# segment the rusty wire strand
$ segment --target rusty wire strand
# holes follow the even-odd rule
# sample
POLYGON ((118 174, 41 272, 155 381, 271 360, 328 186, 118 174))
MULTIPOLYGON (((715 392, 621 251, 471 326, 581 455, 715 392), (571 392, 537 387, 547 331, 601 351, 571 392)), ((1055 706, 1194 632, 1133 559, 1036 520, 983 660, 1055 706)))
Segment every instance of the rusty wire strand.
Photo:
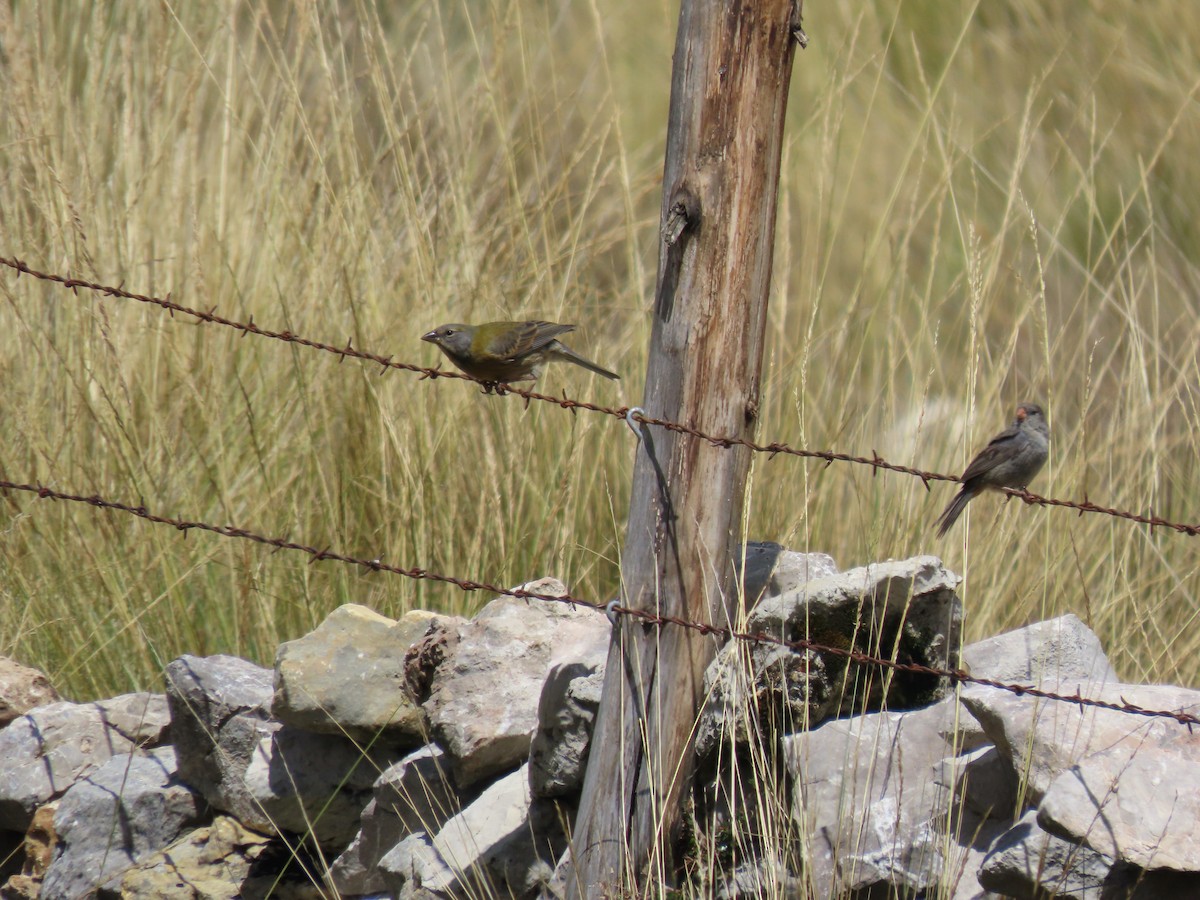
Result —
MULTIPOLYGON (((871 467, 873 471, 884 470, 919 478, 928 490, 931 481, 961 482, 959 477, 889 462, 874 451, 870 457, 827 451, 800 449, 781 442, 759 443, 742 437, 713 435, 681 423, 645 415, 638 407, 610 407, 560 396, 549 395, 504 384, 487 386, 499 395, 512 394, 523 398, 528 406, 530 401, 545 402, 571 411, 584 410, 653 426, 694 437, 722 448, 742 447, 774 457, 779 454, 825 461, 827 465, 840 462, 871 467)), ((0 263, 22 274, 60 285, 76 293, 81 288, 106 296, 134 300, 163 308, 173 315, 177 312, 191 316, 202 322, 230 327, 243 333, 297 344, 336 355, 341 360, 349 357, 377 364, 386 370, 390 368, 417 373, 424 379, 451 378, 480 383, 466 374, 398 361, 393 358, 354 348, 350 340, 341 346, 305 338, 290 331, 273 331, 259 327, 252 320, 242 322, 217 315, 214 308, 206 311, 187 307, 171 300, 130 292, 119 286, 111 286, 34 270, 21 260, 0 256, 0 263)), ((1045 497, 1023 489, 1001 488, 1004 494, 1018 498, 1028 505, 1068 508, 1083 513, 1100 514, 1192 536, 1200 536, 1200 524, 1189 524, 1097 504, 1088 499, 1077 501, 1045 497)))
POLYGON ((1117 703, 1080 696, 1078 689, 1074 695, 1065 695, 1022 684, 1008 683, 975 676, 962 669, 945 669, 877 657, 858 650, 833 647, 805 639, 789 640, 762 632, 750 633, 614 604, 600 604, 569 595, 551 594, 460 578, 429 571, 419 567, 407 568, 384 563, 381 558, 367 559, 309 545, 285 538, 267 536, 245 528, 182 519, 152 513, 143 505, 135 506, 94 495, 80 495, 56 490, 43 485, 22 483, 0 479, 0 489, 31 493, 42 499, 77 502, 97 508, 127 513, 156 524, 169 525, 185 533, 194 529, 232 538, 246 539, 278 549, 295 550, 309 555, 311 563, 330 560, 414 579, 451 584, 467 592, 480 591, 517 598, 557 602, 610 614, 623 615, 657 627, 668 625, 689 629, 704 635, 756 644, 774 644, 793 650, 833 655, 857 663, 903 672, 944 678, 953 683, 979 685, 1009 692, 1017 696, 1028 696, 1146 717, 1171 719, 1190 728, 1200 724, 1200 716, 1180 711, 1147 709, 1127 702, 1117 703))

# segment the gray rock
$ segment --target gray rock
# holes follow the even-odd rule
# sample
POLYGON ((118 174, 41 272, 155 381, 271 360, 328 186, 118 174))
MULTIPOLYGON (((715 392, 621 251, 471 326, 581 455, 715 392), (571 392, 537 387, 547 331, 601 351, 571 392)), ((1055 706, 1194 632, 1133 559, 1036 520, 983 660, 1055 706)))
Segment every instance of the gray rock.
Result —
POLYGON ((569 846, 559 857, 555 866, 553 875, 549 881, 541 887, 536 895, 537 900, 563 900, 568 894, 568 879, 574 872, 571 859, 571 851, 569 846))
POLYGON ((1000 838, 985 859, 979 878, 980 884, 987 889, 1010 897, 1034 899, 1049 896, 1070 900, 1100 900, 1105 881, 1114 861, 1078 843, 1071 843, 1050 835, 1038 826, 1035 813, 1030 810, 1000 838))
POLYGON ((393 745, 421 746, 429 739, 424 711, 406 689, 405 656, 411 646, 428 632, 430 625, 443 618, 424 611, 412 611, 396 622, 361 606, 350 604, 336 609, 312 633, 279 646, 275 663, 275 691, 271 712, 282 721, 317 733, 344 734, 366 742, 382 732, 393 745))
POLYGON ((163 739, 168 721, 163 695, 138 693, 93 703, 77 704, 63 701, 35 709, 14 720, 0 732, 0 828, 23 832, 27 829, 37 808, 53 798, 60 796, 75 782, 104 764, 111 756, 157 745, 163 739))
POLYGON ((744 547, 744 553, 735 554, 734 559, 735 570, 739 579, 744 576, 744 595, 747 608, 751 608, 765 596, 776 596, 797 589, 809 581, 835 574, 838 569, 832 557, 824 553, 802 553, 785 549, 782 545, 772 542, 749 542, 744 547))
POLYGON ((210 657, 183 656, 171 662, 166 669, 167 696, 172 718, 172 734, 177 753, 180 779, 200 793, 214 809, 229 812, 243 822, 261 821, 263 815, 246 787, 246 772, 257 749, 263 741, 281 727, 269 719, 269 706, 272 695, 272 672, 240 658, 219 655, 210 657))
POLYGON ((548 798, 561 797, 581 790, 595 717, 599 707, 604 679, 604 660, 597 663, 567 663, 554 666, 545 680, 538 708, 538 725, 531 744, 529 760, 532 793, 536 797, 548 798))
POLYGON ((575 808, 550 800, 532 799, 527 812, 526 822, 493 845, 484 857, 487 870, 501 893, 506 896, 521 897, 533 897, 549 885, 556 871, 555 862, 569 845, 564 825, 574 819, 575 808))
POLYGON ((7 657, 0 657, 0 728, 35 708, 56 702, 61 699, 45 674, 38 670, 25 666, 7 657))
MULTIPOLYGON (((864 567, 808 582, 800 589, 761 601, 750 614, 745 630, 793 641, 808 640, 841 648, 850 648, 933 667, 957 667, 962 608, 955 591, 960 579, 933 557, 925 556, 864 567)), ((949 682, 933 676, 899 672, 882 675, 877 669, 863 668, 841 656, 816 650, 794 651, 777 645, 730 642, 720 652, 705 674, 707 699, 697 734, 697 752, 706 758, 723 738, 742 743, 750 733, 786 733, 813 727, 830 716, 879 708, 886 698, 889 709, 905 709, 927 705, 945 694, 949 682)))
POLYGON ((956 796, 966 808, 981 818, 1010 819, 1017 807, 1020 784, 1017 775, 1012 769, 1010 761, 999 753, 992 745, 967 752, 961 759, 961 773, 956 789, 956 796))
POLYGON ((380 869, 381 860, 390 850, 407 837, 418 832, 434 833, 452 816, 461 811, 461 799, 452 781, 445 753, 434 744, 414 752, 385 770, 373 784, 373 798, 363 811, 360 832, 330 868, 330 882, 342 896, 386 891, 387 884, 380 869))
POLYGON ((120 734, 133 745, 139 748, 154 748, 169 741, 170 714, 165 694, 140 692, 121 695, 87 704, 96 708, 106 725, 120 734))
POLYGON ((187 827, 197 822, 204 812, 204 802, 175 779, 175 752, 168 746, 144 754, 123 754, 111 757, 106 763, 73 785, 60 800, 53 824, 59 839, 53 861, 45 875, 41 895, 46 900, 94 897, 101 885, 113 879, 129 867, 168 845, 187 827))
POLYGON ((448 820, 431 839, 422 832, 408 837, 384 857, 380 865, 392 893, 400 898, 413 896, 416 887, 442 895, 527 896, 551 879, 556 859, 566 847, 566 839, 558 825, 558 815, 551 803, 533 804, 526 765, 495 782, 459 814, 448 820))
POLYGON ((963 665, 974 675, 1000 681, 1039 685, 1045 682, 1077 685, 1080 689, 1095 688, 1119 682, 1096 635, 1072 613, 1052 620, 1041 622, 972 644, 964 648, 962 654, 963 665))
MULTIPOLYGON (((1083 842, 1099 852, 1138 867, 1200 871, 1200 847, 1193 837, 1200 828, 1200 757, 1188 728, 1170 719, 1144 717, 1117 711, 1011 694, 979 686, 962 691, 961 701, 981 724, 1014 771, 1024 774, 1027 801, 1040 804, 1039 824, 1071 842, 1083 842)), ((1169 686, 1112 685, 1091 694, 1091 699, 1137 707, 1194 713, 1200 710, 1200 692, 1169 686)), ((1075 684, 1044 686, 1066 694, 1074 692, 1075 684)))
MULTIPOLYGON (((465 787, 526 761, 537 722, 538 701, 547 672, 553 663, 591 658, 600 646, 606 651, 611 629, 602 612, 552 601, 524 600, 505 596, 492 601, 470 622, 459 630, 457 647, 434 671, 425 707, 436 738, 451 755, 458 785, 465 787)), ((523 586, 532 592, 566 594, 565 587, 551 578, 523 586)))
POLYGON ((773 856, 742 863, 731 872, 718 876, 713 896, 718 900, 733 900, 737 898, 754 898, 780 896, 797 898, 806 897, 804 879, 795 875, 783 862, 773 856))
MULTIPOLYGON (((460 879, 479 869, 497 849, 527 826, 531 801, 527 765, 496 781, 479 796, 476 801, 445 823, 432 838, 432 845, 438 855, 455 874, 460 879)), ((441 890, 451 886, 426 883, 427 888, 441 890)))
POLYGON ((372 795, 372 787, 380 770, 399 760, 404 753, 376 743, 368 750, 341 736, 316 734, 285 725, 261 738, 244 771, 244 789, 251 805, 237 816, 246 826, 267 832, 275 830, 290 831, 312 837, 323 848, 339 852, 349 844, 359 829, 360 818, 372 795))
POLYGON ((455 884, 455 873, 440 857, 433 848, 431 840, 425 832, 418 832, 403 839, 382 858, 379 865, 382 876, 387 883, 392 896, 401 900, 413 900, 446 896, 448 892, 442 888, 455 884))
POLYGON ((980 884, 979 875, 987 854, 995 843, 1012 825, 1011 820, 981 819, 968 812, 951 809, 953 820, 951 839, 947 844, 943 870, 938 889, 932 896, 946 896, 945 890, 949 890, 949 900, 1005 900, 1002 896, 986 889, 980 884))
POLYGON ((953 728, 954 701, 950 698, 926 709, 904 712, 884 712, 830 721, 814 729, 782 739, 785 763, 794 783, 792 818, 800 834, 807 836, 807 877, 819 896, 835 896, 885 885, 917 893, 938 882, 944 869, 945 828, 956 771, 944 761, 955 752, 942 735, 953 728))
MULTIPOLYGON (((1200 743, 1189 728, 1166 719, 1144 721, 1128 715, 1113 712, 1097 715, 1088 739, 1089 752, 1051 781, 1039 806, 1038 821, 1047 830, 1069 840, 1083 842, 1100 853, 1139 868, 1200 872, 1200 766, 1200 743)), ((1123 700, 1148 708, 1200 712, 1200 692, 1169 688, 1170 694, 1146 686, 1121 690, 1123 700)))
MULTIPOLYGON (((1083 759, 1102 750, 1115 749, 1127 754, 1148 742, 1169 746, 1173 735, 1187 734, 1187 729, 1172 720, 1147 718, 1116 711, 1015 694, 983 686, 967 686, 959 693, 963 705, 982 726, 1000 754, 1008 760, 1014 771, 1024 775, 1028 802, 1039 803, 1053 781, 1083 759)), ((1200 709, 1200 692, 1169 686, 1115 685, 1095 691, 1090 698, 1120 704, 1126 702, 1143 708, 1193 712, 1200 709)), ((1071 696, 1077 687, 1074 681, 1067 684, 1044 683, 1043 689, 1071 696)))

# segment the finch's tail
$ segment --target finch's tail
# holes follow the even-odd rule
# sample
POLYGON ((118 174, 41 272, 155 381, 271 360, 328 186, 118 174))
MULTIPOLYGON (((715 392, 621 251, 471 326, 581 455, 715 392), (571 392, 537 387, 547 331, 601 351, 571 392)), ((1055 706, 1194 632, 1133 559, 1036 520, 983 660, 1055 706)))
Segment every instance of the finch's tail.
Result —
POLYGON ((559 341, 555 341, 553 352, 554 356, 565 361, 571 362, 597 374, 612 380, 619 380, 620 376, 599 366, 583 357, 559 341))
POLYGON ((965 486, 954 498, 939 517, 937 521, 938 527, 937 536, 942 537, 957 520, 970 500, 974 497, 976 492, 969 491, 965 486))

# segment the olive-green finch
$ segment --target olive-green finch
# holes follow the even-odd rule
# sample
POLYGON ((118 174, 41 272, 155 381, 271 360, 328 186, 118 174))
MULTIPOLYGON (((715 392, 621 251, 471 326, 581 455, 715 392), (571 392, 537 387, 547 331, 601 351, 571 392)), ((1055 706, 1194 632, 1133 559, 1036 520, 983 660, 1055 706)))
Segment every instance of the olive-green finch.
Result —
POLYGON ((558 336, 574 330, 575 326, 541 321, 493 322, 479 325, 451 324, 442 325, 423 335, 422 340, 435 344, 464 373, 486 384, 537 380, 547 361, 569 361, 609 379, 619 379, 618 375, 599 366, 579 355, 558 340, 558 336))

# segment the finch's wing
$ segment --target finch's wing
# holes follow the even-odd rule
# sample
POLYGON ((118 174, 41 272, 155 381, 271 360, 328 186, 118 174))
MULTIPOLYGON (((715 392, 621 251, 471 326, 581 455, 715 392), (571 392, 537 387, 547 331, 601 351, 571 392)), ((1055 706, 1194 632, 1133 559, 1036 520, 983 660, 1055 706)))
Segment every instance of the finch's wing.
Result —
POLYGON ((986 447, 977 454, 960 477, 960 481, 967 482, 988 472, 1010 456, 1011 452, 1010 447, 1019 434, 1019 426, 1011 425, 993 438, 986 447))
POLYGON ((574 325, 553 323, 541 321, 509 322, 510 327, 502 334, 493 339, 488 348, 489 353, 499 358, 508 359, 519 358, 540 349, 561 335, 575 329, 574 325))

